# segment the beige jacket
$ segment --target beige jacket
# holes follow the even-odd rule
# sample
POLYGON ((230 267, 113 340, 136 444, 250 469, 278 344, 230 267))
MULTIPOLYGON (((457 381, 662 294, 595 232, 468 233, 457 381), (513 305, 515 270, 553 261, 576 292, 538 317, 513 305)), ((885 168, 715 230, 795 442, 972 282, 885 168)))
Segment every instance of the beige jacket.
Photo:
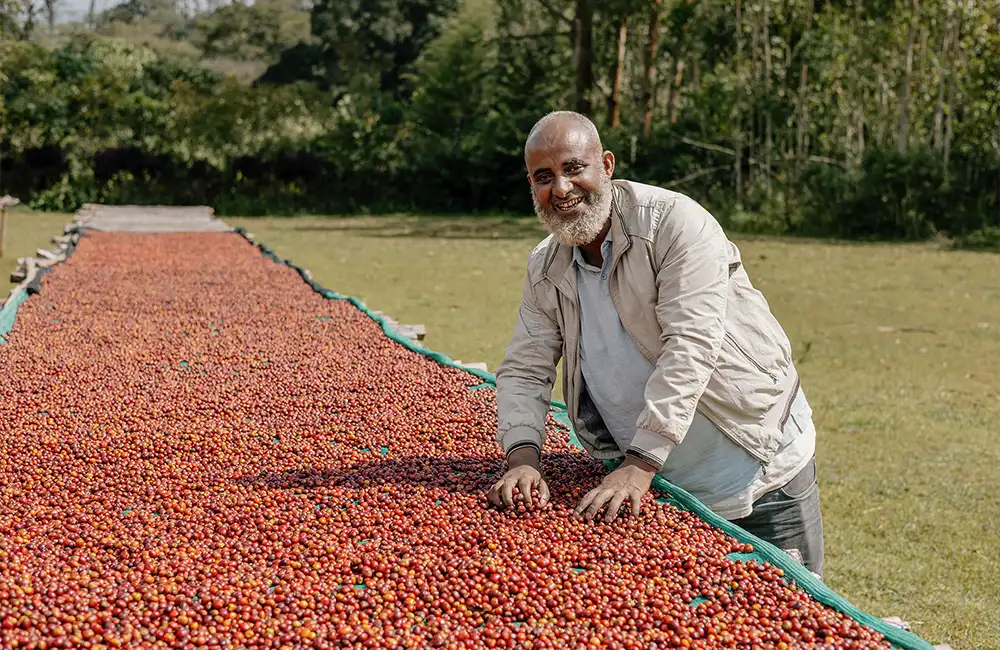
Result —
MULTIPOLYGON (((656 367, 645 388, 646 406, 636 423, 636 434, 627 452, 662 467, 670 450, 684 439, 696 410, 766 466, 779 445, 788 410, 799 385, 788 340, 761 293, 753 287, 741 263, 739 249, 729 241, 718 222, 694 200, 678 193, 630 181, 615 180, 612 213, 613 242, 609 289, 623 325, 638 348, 656 367)), ((580 318, 572 249, 549 236, 530 255, 514 333, 497 372, 498 440, 506 453, 528 443, 542 448, 545 438, 545 421, 559 360, 563 359, 563 390, 570 419, 581 443, 594 458, 607 459, 623 456, 582 386, 579 358, 580 318)))

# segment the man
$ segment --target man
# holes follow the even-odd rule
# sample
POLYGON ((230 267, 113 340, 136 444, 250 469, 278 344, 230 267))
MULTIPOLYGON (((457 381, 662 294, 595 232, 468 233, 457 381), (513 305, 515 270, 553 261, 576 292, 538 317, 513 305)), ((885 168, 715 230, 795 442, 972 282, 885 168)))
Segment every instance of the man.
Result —
POLYGON ((548 114, 536 124, 527 138, 524 154, 536 215, 551 234, 531 252, 514 333, 497 372, 498 440, 506 454, 508 471, 488 492, 493 504, 512 506, 515 489, 532 508, 531 490, 536 489, 543 505, 550 495, 539 468, 545 436, 545 422, 558 362, 564 360, 563 388, 570 419, 584 449, 597 459, 624 458, 623 463, 580 501, 574 513, 590 521, 604 509, 604 521, 613 521, 623 503, 636 515, 656 473, 690 492, 718 514, 801 559, 808 569, 822 576, 823 539, 815 461, 815 428, 792 361, 790 342, 742 267, 739 253, 715 219, 694 200, 678 193, 630 181, 613 180, 615 155, 603 149, 596 127, 586 116, 565 111, 548 114))

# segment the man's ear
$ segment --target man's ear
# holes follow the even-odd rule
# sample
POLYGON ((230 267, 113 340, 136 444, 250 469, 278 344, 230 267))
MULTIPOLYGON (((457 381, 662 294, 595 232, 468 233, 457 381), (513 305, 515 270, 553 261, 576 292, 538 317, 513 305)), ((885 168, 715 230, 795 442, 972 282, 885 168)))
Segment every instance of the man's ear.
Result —
POLYGON ((610 151, 605 151, 603 154, 603 164, 604 170, 606 174, 609 178, 613 177, 613 174, 615 166, 615 159, 614 154, 610 151))

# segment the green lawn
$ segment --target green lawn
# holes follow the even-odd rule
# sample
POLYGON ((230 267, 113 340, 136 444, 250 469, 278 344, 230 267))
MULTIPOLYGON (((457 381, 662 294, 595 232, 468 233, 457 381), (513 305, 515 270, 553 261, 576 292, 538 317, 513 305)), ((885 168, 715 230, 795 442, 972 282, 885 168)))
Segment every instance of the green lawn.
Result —
POLYGON ((6 244, 3 257, 0 257, 0 303, 6 298, 14 283, 10 283, 10 274, 16 269, 18 257, 33 257, 37 248, 54 248, 52 237, 63 234, 63 226, 72 221, 72 215, 61 213, 50 213, 33 211, 20 206, 8 210, 6 244))
MULTIPOLYGON (((748 271, 791 336, 819 432, 818 454, 827 543, 826 581, 852 602, 878 616, 900 615, 927 639, 965 649, 1000 648, 1000 471, 997 425, 1000 416, 1000 255, 941 251, 929 245, 865 245, 737 237, 748 271)), ((309 269, 322 286, 357 297, 403 323, 425 323, 428 347, 464 361, 486 361, 491 371, 497 368, 512 327, 528 252, 543 234, 531 220, 388 218, 228 219, 231 224, 244 226, 279 255, 309 269)), ((69 216, 22 212, 7 241, 12 255, 26 255, 58 233, 69 216)))

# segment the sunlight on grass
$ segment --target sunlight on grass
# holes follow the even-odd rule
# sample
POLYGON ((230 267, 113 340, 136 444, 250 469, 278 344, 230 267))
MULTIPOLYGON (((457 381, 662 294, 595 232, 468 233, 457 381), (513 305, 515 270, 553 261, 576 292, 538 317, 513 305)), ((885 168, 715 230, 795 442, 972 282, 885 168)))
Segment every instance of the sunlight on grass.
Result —
POLYGON ((10 279, 10 275, 16 269, 18 257, 34 257, 37 248, 53 248, 52 237, 63 234, 63 226, 72 222, 73 216, 69 214, 40 212, 18 206, 8 210, 8 216, 6 244, 3 256, 0 260, 0 302, 4 301, 15 284, 10 279))

